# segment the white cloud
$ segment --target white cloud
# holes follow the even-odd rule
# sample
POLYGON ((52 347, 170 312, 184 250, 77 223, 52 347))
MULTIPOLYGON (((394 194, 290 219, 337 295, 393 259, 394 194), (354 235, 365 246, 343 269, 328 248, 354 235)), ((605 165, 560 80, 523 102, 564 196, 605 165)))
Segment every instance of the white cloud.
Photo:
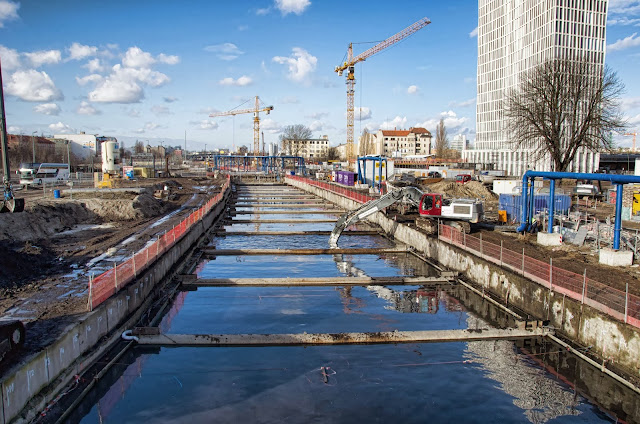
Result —
POLYGON ((89 60, 83 67, 87 68, 90 73, 103 72, 105 72, 107 68, 101 63, 100 59, 96 58, 89 60))
POLYGON ((272 134, 276 134, 282 132, 282 128, 281 125, 269 118, 267 118, 260 121, 260 129, 268 133, 272 134))
POLYGON ((607 46, 607 51, 617 51, 622 50, 640 45, 640 37, 636 37, 638 33, 633 33, 633 34, 623 39, 620 39, 613 43, 607 46))
POLYGON ((20 67, 20 55, 16 50, 8 48, 0 44, 0 57, 2 60, 2 71, 8 71, 16 69, 20 67))
POLYGON ((624 111, 634 109, 640 107, 640 97, 634 97, 632 98, 625 98, 621 99, 620 105, 622 110, 624 111))
POLYGON ((10 133, 16 134, 20 134, 24 132, 22 128, 18 126, 9 126, 6 130, 10 133))
POLYGON ((477 37, 478 35, 478 27, 476 27, 476 28, 472 30, 469 34, 469 37, 472 38, 477 37))
POLYGON ((238 31, 245 31, 249 29, 249 26, 247 25, 239 25, 237 28, 238 31))
POLYGON ((260 16, 268 14, 271 10, 271 8, 267 7, 269 8, 260 8, 256 9, 255 13, 260 16))
POLYGON ((96 55, 98 51, 98 48, 94 46, 83 45, 75 42, 68 48, 69 54, 68 60, 81 60, 96 55))
POLYGON ((156 61, 150 53, 145 52, 136 46, 128 49, 122 61, 123 66, 130 68, 148 68, 153 65, 156 61))
POLYGON ((16 3, 9 1, 4 0, 0 0, 0 28, 4 27, 4 23, 7 21, 18 19, 18 14, 17 12, 20 7, 20 3, 16 3))
POLYGON ((46 104, 41 104, 34 107, 34 112, 35 112, 47 115, 57 115, 59 114, 61 110, 59 106, 57 104, 53 103, 44 103, 46 104))
POLYGON ((225 86, 246 86, 251 84, 253 80, 249 77, 244 75, 235 80, 231 77, 227 77, 219 81, 219 84, 225 86))
POLYGON ((198 129, 205 130, 214 130, 218 128, 218 124, 214 121, 208 120, 203 120, 195 123, 198 128, 198 129))
MULTIPOLYGON (((372 117, 372 113, 369 107, 355 107, 354 110, 354 120, 358 121, 362 121, 370 119, 372 117)), ((346 112, 345 115, 346 117, 346 112)))
POLYGON ((322 119, 329 116, 329 113, 327 112, 315 112, 306 116, 313 119, 322 119))
POLYGON ((607 19, 607 25, 610 26, 616 25, 627 26, 640 26, 640 20, 639 18, 635 18, 631 19, 626 16, 622 16, 618 18, 607 19))
POLYGON ((411 95, 413 94, 417 94, 419 90, 419 87, 415 85, 410 85, 407 90, 407 93, 411 95))
POLYGON ((95 84, 100 83, 103 79, 102 75, 96 74, 92 74, 84 77, 76 77, 76 81, 78 85, 83 86, 90 82, 95 84))
POLYGON ((162 125, 152 122, 147 122, 144 127, 146 131, 147 130, 154 130, 162 127, 160 126, 162 125))
POLYGON ((51 124, 47 127, 55 134, 70 134, 75 132, 69 125, 63 124, 63 123, 59 121, 60 122, 53 124, 51 124))
POLYGON ((626 117, 628 124, 632 126, 636 126, 636 125, 640 124, 640 114, 637 115, 632 117, 626 117))
POLYGON ((141 128, 133 130, 134 133, 141 134, 145 133, 145 132, 144 128, 141 128))
POLYGON ((476 98, 472 98, 467 100, 459 102, 453 101, 449 103, 449 107, 466 107, 471 106, 476 103, 476 98))
POLYGON ((101 113, 100 111, 96 109, 89 103, 83 100, 76 111, 77 114, 82 115, 97 115, 101 113))
POLYGON ((380 125, 380 129, 386 130, 401 129, 405 127, 407 122, 407 118, 405 117, 396 116, 393 120, 389 121, 385 121, 380 125))
POLYGON ((178 98, 177 97, 167 96, 168 97, 163 97, 163 100, 167 103, 172 103, 178 100, 178 98))
POLYGON ((135 103, 141 101, 144 97, 144 93, 142 88, 139 83, 144 83, 154 87, 162 86, 170 81, 169 77, 162 73, 146 68, 124 68, 119 64, 113 67, 110 75, 101 81, 93 91, 89 93, 89 100, 93 102, 118 103, 135 103))
POLYGON ((153 113, 158 116, 165 115, 170 115, 171 113, 170 109, 167 106, 155 105, 151 108, 152 113, 153 113))
POLYGON ((136 118, 141 116, 141 114, 140 110, 133 108, 127 111, 126 110, 126 114, 130 117, 132 117, 136 118))
POLYGON ((437 117, 429 119, 421 123, 417 123, 416 126, 425 128, 434 133, 437 126, 441 118, 444 119, 444 124, 448 131, 452 131, 459 132, 463 125, 470 120, 466 117, 458 117, 454 111, 450 110, 449 111, 445 111, 439 114, 437 117))
POLYGON ((640 12, 640 3, 636 0, 610 0, 608 10, 609 14, 621 14, 628 15, 638 13, 640 12))
POLYGON ((58 64, 61 60, 61 52, 58 50, 50 50, 46 51, 40 51, 25 53, 24 54, 28 59, 34 67, 39 67, 45 64, 58 64))
POLYGON ((6 90, 7 94, 20 98, 21 100, 39 102, 48 102, 63 99, 63 95, 57 88, 47 73, 43 71, 39 72, 35 70, 27 70, 14 72, 6 83, 6 90))
POLYGON ((174 65, 179 63, 181 61, 180 60, 179 56, 173 55, 165 55, 164 53, 160 53, 157 58, 158 62, 170 65, 174 65))
POLYGON ((204 50, 209 52, 216 53, 216 55, 220 60, 230 61, 235 59, 244 53, 235 44, 231 43, 222 43, 224 44, 210 45, 205 47, 204 50))
POLYGON ((295 13, 293 14, 299 15, 303 13, 307 7, 311 5, 311 2, 308 0, 275 0, 275 6, 282 14, 284 16, 290 13, 295 13))
POLYGON ((317 120, 315 120, 309 125, 309 129, 315 132, 324 130, 323 129, 323 124, 321 121, 317 120))
POLYGON ((306 50, 299 47, 295 47, 291 50, 293 51, 292 56, 286 57, 277 56, 272 58, 272 61, 280 64, 284 64, 288 65, 288 78, 296 82, 304 82, 311 73, 315 70, 317 63, 317 58, 306 51, 306 50))

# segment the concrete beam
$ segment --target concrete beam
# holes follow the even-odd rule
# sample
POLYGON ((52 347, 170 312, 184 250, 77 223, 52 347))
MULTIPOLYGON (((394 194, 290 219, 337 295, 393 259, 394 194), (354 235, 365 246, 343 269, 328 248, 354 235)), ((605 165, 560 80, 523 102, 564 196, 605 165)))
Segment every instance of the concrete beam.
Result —
POLYGON ((272 204, 250 203, 236 203, 235 205, 231 205, 232 208, 245 207, 257 209, 270 208, 277 208, 281 209, 286 208, 293 208, 297 209, 302 208, 321 208, 327 206, 326 202, 321 204, 299 204, 295 205, 285 204, 272 204))
POLYGON ((299 214, 342 214, 346 211, 339 209, 327 209, 325 210, 301 211, 296 210, 290 211, 286 210, 282 211, 262 211, 258 212, 254 211, 236 211, 235 214, 238 215, 268 214, 292 214, 290 215, 299 214))
MULTIPOLYGON (((285 236, 308 235, 318 235, 329 236, 332 231, 227 231, 221 230, 216 232, 216 235, 223 236, 235 236, 239 235, 244 236, 259 235, 278 236, 285 236)), ((341 236, 350 235, 381 235, 381 232, 375 231, 354 230, 352 231, 344 231, 341 236)))
POLYGON ((551 329, 537 328, 532 330, 483 328, 480 329, 416 331, 403 331, 360 333, 329 333, 265 334, 174 334, 140 335, 137 342, 144 345, 179 346, 290 346, 323 345, 372 344, 446 342, 474 341, 483 340, 509 340, 538 337, 553 333, 551 329))
POLYGON ((217 249, 209 247, 202 249, 204 256, 233 256, 256 255, 324 255, 345 254, 355 255, 369 254, 406 253, 409 251, 405 248, 363 248, 311 249, 217 249))
POLYGON ((334 223, 338 220, 337 219, 255 219, 231 220, 231 224, 237 224, 260 223, 285 223, 289 224, 308 223, 334 223))
POLYGON ((185 275, 181 276, 183 285, 190 287, 208 287, 245 286, 253 287, 276 286, 358 286, 381 285, 422 285, 445 284, 451 283, 455 277, 443 274, 442 276, 432 277, 315 277, 293 278, 230 278, 208 279, 199 279, 194 275, 185 275))

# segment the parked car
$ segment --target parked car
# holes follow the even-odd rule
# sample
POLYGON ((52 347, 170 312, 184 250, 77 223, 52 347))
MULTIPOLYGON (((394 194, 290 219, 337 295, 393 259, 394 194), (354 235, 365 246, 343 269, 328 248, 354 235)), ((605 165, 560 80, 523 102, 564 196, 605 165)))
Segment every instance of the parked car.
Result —
POLYGON ((427 177, 430 178, 440 178, 442 177, 441 173, 440 173, 436 171, 430 171, 427 173, 427 177))

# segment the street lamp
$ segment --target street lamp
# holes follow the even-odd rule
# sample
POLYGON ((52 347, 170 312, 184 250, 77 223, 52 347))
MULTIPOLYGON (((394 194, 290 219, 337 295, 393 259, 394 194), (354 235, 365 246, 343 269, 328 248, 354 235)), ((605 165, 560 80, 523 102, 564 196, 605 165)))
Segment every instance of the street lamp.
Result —
POLYGON ((32 163, 35 164, 35 140, 34 136, 37 132, 38 131, 34 131, 32 134, 32 163))

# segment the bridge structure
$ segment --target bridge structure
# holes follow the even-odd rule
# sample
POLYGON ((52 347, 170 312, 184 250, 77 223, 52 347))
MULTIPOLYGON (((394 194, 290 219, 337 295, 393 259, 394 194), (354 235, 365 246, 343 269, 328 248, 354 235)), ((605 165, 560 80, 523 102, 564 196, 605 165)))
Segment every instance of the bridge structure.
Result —
POLYGON ((276 156, 236 155, 213 155, 213 169, 216 170, 231 172, 261 172, 269 174, 279 174, 289 172, 300 175, 307 175, 304 158, 300 156, 276 156))

